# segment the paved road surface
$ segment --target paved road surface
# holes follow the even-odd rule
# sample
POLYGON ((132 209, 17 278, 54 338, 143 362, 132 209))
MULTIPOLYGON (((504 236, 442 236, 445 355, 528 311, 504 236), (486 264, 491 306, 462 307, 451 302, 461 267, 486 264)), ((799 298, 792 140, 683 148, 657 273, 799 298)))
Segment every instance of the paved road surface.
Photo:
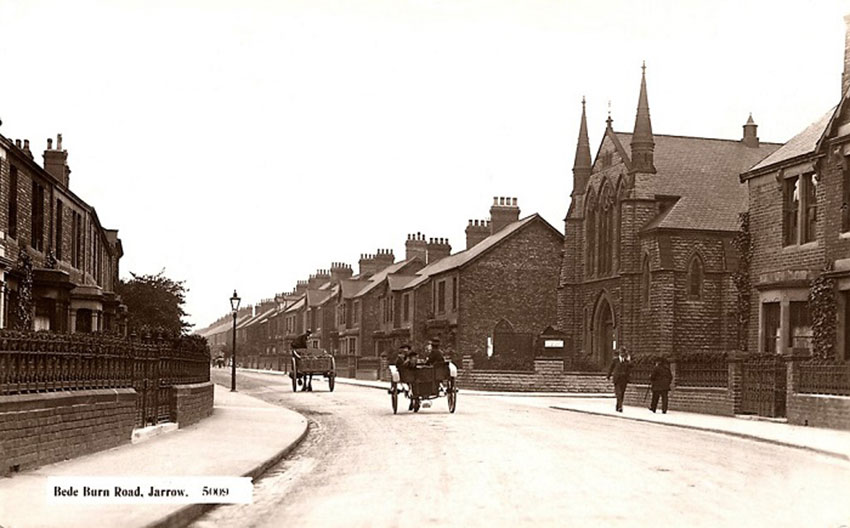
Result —
MULTIPOLYGON (((324 382, 314 383, 314 393, 292 393, 288 378, 268 374, 239 373, 239 391, 302 412, 311 422, 307 441, 255 485, 254 504, 221 506, 193 524, 196 528, 301 526, 305 527, 462 526, 707 526, 833 527, 850 526, 850 463, 803 451, 714 434, 548 409, 554 398, 507 398, 459 394, 457 414, 448 414, 445 397, 416 415, 403 410, 393 416, 388 395, 384 391, 338 384, 331 394, 324 382)), ((214 381, 230 384, 224 372, 214 372, 214 381)))

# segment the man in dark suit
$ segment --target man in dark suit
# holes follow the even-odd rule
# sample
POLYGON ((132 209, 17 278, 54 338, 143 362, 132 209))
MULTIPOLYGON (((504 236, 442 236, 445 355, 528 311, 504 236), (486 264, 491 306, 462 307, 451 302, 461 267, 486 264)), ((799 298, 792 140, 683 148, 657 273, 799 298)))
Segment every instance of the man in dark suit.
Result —
POLYGON ((655 365, 650 377, 652 396, 651 404, 649 409, 655 414, 658 402, 660 397, 662 404, 662 412, 666 414, 668 407, 668 394, 672 381, 672 373, 666 358, 663 357, 656 360, 655 365))
POLYGON ((308 344, 308 340, 311 334, 311 330, 307 330, 306 332, 298 336, 292 341, 291 346, 292 349, 303 349, 307 348, 308 344))
POLYGON ((613 374, 613 380, 615 389, 616 403, 616 412, 622 412, 623 401, 627 385, 629 381, 630 371, 631 367, 630 356, 623 348, 619 348, 617 357, 614 358, 608 370, 607 379, 611 379, 613 374))
POLYGON ((436 337, 431 339, 429 343, 430 347, 429 353, 426 359, 426 363, 431 366, 443 363, 445 363, 445 359, 440 349, 440 339, 436 337))

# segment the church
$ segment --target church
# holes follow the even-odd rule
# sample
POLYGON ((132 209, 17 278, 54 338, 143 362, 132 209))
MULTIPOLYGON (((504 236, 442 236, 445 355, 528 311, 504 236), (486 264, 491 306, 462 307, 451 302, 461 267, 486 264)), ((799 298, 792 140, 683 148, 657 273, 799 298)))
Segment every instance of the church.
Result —
POLYGON ((738 253, 732 241, 739 229, 739 214, 748 210, 747 191, 738 176, 777 149, 781 145, 760 142, 752 115, 743 126, 743 138, 734 140, 654 134, 650 117, 645 66, 644 65, 633 132, 615 132, 610 115, 595 160, 591 157, 584 100, 573 172, 573 189, 565 224, 565 238, 558 290, 559 325, 574 353, 603 368, 618 348, 624 348, 634 355, 727 352, 738 348, 739 332, 733 275, 738 265, 738 253))

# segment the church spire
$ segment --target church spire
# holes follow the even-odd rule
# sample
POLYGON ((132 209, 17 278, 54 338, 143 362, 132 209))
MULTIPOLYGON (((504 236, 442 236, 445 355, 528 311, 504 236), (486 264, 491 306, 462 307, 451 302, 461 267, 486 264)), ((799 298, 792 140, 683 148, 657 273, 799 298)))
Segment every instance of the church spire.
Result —
POLYGON ((585 100, 583 96, 582 101, 582 110, 580 127, 573 170, 573 188, 572 195, 583 194, 592 170, 592 165, 590 148, 588 136, 585 106, 585 100))
POLYGON ((654 153, 654 141, 649 111, 645 72, 646 68, 645 63, 642 66, 642 75, 638 105, 631 145, 632 157, 632 167, 631 172, 656 173, 653 157, 654 153))

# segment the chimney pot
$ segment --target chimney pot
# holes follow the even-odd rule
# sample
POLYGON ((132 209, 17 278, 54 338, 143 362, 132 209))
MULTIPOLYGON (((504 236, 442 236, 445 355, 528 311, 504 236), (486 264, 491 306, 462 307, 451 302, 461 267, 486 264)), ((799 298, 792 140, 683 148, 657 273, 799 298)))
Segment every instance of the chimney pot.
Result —
POLYGON ((61 134, 57 134, 57 150, 62 150, 62 134, 60 133, 61 134))
POLYGON ((513 206, 517 206, 517 199, 515 196, 512 200, 512 204, 513 206))
POLYGON ((48 138, 47 141, 47 146, 48 150, 52 150, 52 145, 53 141, 52 138, 48 138))

